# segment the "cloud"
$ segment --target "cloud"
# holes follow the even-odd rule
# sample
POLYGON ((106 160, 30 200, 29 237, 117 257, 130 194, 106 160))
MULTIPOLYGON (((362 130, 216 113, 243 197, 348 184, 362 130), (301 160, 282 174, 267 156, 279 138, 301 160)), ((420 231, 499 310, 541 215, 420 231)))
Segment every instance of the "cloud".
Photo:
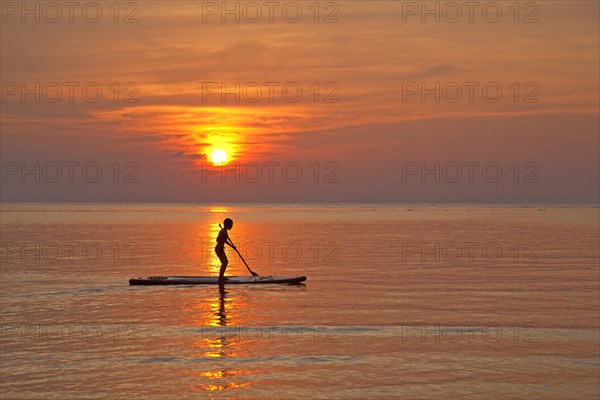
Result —
MULTIPOLYGON (((21 24, 18 20, 2 23, 1 48, 2 81, 27 82, 96 82, 102 86, 103 98, 97 103, 81 101, 81 92, 75 102, 22 101, 18 94, 1 105, 3 152, 25 158, 31 152, 60 153, 85 150, 110 157, 162 160, 176 166, 192 166, 216 145, 228 145, 228 152, 240 161, 295 154, 329 157, 360 152, 366 163, 375 163, 390 150, 415 147, 414 131, 439 143, 461 145, 468 151, 483 151, 475 135, 445 128, 451 125, 487 127, 478 121, 520 121, 531 129, 520 131, 524 142, 554 128, 561 121, 582 120, 598 114, 598 2, 540 2, 539 24, 514 23, 509 12, 501 23, 424 23, 417 17, 408 23, 402 23, 402 2, 339 2, 338 23, 323 24, 307 19, 299 23, 220 23, 218 18, 203 24, 199 2, 179 2, 176 7, 166 2, 142 2, 137 24, 116 24, 109 20, 98 23, 21 24), (477 100, 437 101, 417 95, 405 102, 406 82, 432 86, 450 83, 478 82, 477 100), (228 88, 253 83, 278 82, 274 101, 249 102, 247 96, 207 96, 203 83, 225 84, 228 88), (481 87, 492 81, 502 86, 502 100, 495 103, 482 98, 481 87), (285 83, 298 83, 304 93, 297 102, 285 101, 281 88, 285 83), (135 83, 137 103, 124 103, 127 83, 135 83), (326 86, 334 83, 336 103, 323 101, 332 93, 326 86), (522 100, 533 94, 537 102, 527 103, 522 100), (114 82, 120 91, 115 101, 114 82)), ((551 155, 568 150, 558 134, 544 143, 551 155)), ((518 139, 510 133, 492 129, 495 138, 518 139)))

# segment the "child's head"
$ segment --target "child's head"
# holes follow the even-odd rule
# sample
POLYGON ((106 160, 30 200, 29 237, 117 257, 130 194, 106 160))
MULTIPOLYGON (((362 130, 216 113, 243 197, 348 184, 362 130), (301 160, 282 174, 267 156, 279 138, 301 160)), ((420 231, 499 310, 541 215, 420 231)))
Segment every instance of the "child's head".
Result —
POLYGON ((233 226, 233 222, 232 219, 228 218, 226 218, 223 223, 225 229, 230 230, 231 230, 233 226))

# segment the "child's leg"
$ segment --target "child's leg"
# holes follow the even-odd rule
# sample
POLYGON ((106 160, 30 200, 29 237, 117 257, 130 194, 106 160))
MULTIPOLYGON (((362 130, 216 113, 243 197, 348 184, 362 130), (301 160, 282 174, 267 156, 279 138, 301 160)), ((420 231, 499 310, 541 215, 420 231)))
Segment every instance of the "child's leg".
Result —
POLYGON ((228 264, 228 260, 224 252, 220 253, 219 252, 218 256, 221 262, 221 265, 219 275, 219 280, 223 280, 224 279, 224 275, 228 264))

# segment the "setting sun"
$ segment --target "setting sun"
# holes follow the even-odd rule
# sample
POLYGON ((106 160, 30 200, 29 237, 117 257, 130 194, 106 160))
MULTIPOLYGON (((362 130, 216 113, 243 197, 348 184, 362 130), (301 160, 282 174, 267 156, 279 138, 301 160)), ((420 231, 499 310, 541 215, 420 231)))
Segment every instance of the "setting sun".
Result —
POLYGON ((227 154, 224 150, 218 149, 216 149, 211 153, 210 157, 211 161, 215 164, 221 164, 226 162, 228 158, 227 154))

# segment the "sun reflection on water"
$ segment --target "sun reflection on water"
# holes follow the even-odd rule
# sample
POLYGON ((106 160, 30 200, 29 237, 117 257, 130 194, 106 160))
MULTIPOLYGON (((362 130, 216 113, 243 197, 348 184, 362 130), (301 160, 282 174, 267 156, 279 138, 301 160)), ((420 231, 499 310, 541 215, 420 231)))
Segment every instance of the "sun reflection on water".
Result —
MULTIPOLYGON (((194 308, 202 315, 193 323, 203 328, 202 338, 193 344, 201 351, 195 354, 199 357, 212 359, 211 363, 214 368, 193 373, 204 381, 195 388, 204 392, 213 392, 227 391, 251 385, 251 382, 239 380, 241 375, 249 375, 250 371, 240 370, 230 370, 226 368, 228 361, 239 356, 236 350, 244 343, 236 339, 233 329, 227 329, 228 325, 232 326, 233 322, 229 313, 234 299, 228 297, 226 287, 220 285, 214 297, 208 304, 204 302, 196 304, 194 308)), ((236 308, 244 308, 244 299, 235 297, 236 308)))
POLYGON ((214 213, 226 213, 230 212, 230 210, 226 208, 220 207, 214 207, 210 209, 209 212, 214 213))
POLYGON ((210 224, 210 228, 208 233, 205 237, 210 238, 209 244, 206 249, 203 249, 203 251, 207 251, 207 264, 208 262, 207 268, 210 276, 217 276, 219 273, 221 263, 214 251, 214 247, 216 244, 216 238, 220 230, 218 223, 214 222, 216 223, 210 224))

